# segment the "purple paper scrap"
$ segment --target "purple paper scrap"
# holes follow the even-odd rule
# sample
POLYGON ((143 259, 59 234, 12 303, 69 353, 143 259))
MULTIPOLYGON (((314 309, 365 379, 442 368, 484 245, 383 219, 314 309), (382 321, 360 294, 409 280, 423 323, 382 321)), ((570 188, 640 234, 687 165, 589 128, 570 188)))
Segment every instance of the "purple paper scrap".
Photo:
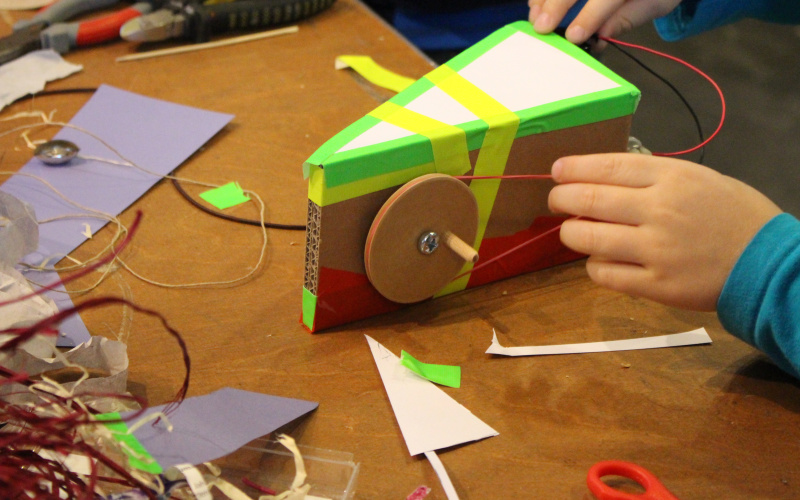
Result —
MULTIPOLYGON (((68 124, 80 129, 64 127, 53 138, 72 141, 81 149, 79 154, 122 162, 126 159, 156 175, 129 166, 115 165, 103 161, 77 158, 64 166, 49 166, 34 157, 18 171, 43 178, 69 199, 89 208, 113 215, 120 214, 166 175, 175 169, 232 120, 233 115, 203 110, 143 96, 103 84, 68 124), (121 158, 103 142, 121 154, 121 158)), ((25 258, 28 264, 38 264, 44 259, 68 254, 87 239, 85 224, 93 235, 106 224, 106 220, 88 216, 54 221, 39 225, 39 249, 25 258)), ((0 189, 30 204, 39 220, 85 212, 66 202, 36 179, 16 174, 7 180, 0 189)), ((85 327, 79 320, 82 331, 73 324, 67 334, 75 345, 90 339, 85 327)), ((62 294, 56 294, 60 308, 70 307, 72 302, 62 294)), ((41 277, 32 277, 36 282, 53 283, 41 277)))
MULTIPOLYGON (((133 434, 164 469, 183 463, 199 464, 216 459, 231 453, 250 442, 268 434, 317 408, 319 403, 296 399, 262 394, 231 388, 224 388, 207 395, 187 398, 168 418, 174 429, 170 433, 162 421, 154 425, 146 424, 136 430, 133 434)), ((140 418, 162 410, 164 405, 147 409, 140 418)))

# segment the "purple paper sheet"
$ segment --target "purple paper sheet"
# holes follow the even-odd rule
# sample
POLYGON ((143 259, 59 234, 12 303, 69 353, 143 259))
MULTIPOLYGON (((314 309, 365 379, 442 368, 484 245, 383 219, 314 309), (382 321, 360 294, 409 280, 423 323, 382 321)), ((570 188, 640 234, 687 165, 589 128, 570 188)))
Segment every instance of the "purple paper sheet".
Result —
MULTIPOLYGON (((188 463, 196 465, 219 458, 236 450, 253 440, 268 434, 317 408, 319 403, 302 400, 255 393, 232 388, 224 388, 210 394, 186 399, 168 418, 173 427, 172 432, 167 431, 162 421, 155 425, 145 424, 135 431, 134 435, 153 457, 165 470, 177 464, 188 463)), ((164 405, 147 409, 142 417, 163 410, 164 405)))
MULTIPOLYGON (((169 174, 226 125, 234 115, 207 111, 146 97, 103 84, 69 123, 90 132, 104 141, 133 163, 161 175, 169 174)), ((20 171, 44 178, 68 198, 82 205, 113 215, 121 213, 162 178, 127 166, 119 166, 100 161, 76 158, 64 166, 48 166, 33 157, 20 171)), ((84 224, 88 224, 93 234, 108 222, 86 216, 39 225, 40 241, 38 250, 24 259, 29 263, 39 263, 44 258, 66 255, 86 240, 84 224)), ((80 209, 68 204, 37 180, 22 176, 13 176, 0 186, 2 190, 30 204, 34 209, 39 220, 67 214, 84 213, 80 209)), ((65 127, 54 137, 75 142, 83 155, 123 161, 99 141, 83 132, 65 127)), ((61 326, 67 337, 61 340, 60 345, 76 345, 89 339, 89 334, 79 318, 61 326)), ((51 294, 61 309, 72 306, 72 302, 66 294, 51 294)), ((31 279, 45 284, 57 281, 55 273, 38 274, 31 279)))

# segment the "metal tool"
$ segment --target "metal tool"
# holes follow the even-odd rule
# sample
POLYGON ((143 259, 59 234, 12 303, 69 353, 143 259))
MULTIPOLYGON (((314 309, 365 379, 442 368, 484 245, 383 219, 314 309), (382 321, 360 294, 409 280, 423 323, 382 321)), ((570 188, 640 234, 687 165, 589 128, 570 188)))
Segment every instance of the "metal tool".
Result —
POLYGON ((51 165, 61 165, 65 164, 75 157, 76 157, 79 151, 79 147, 75 144, 69 141, 63 140, 51 140, 37 146, 34 151, 34 156, 46 164, 51 165))
POLYGON ((587 483, 590 490, 598 500, 678 500, 650 471, 636 464, 624 461, 612 460, 597 463, 590 468, 587 477, 587 483), (633 480, 644 488, 644 493, 638 494, 626 493, 613 488, 602 481, 603 476, 618 476, 633 480))
POLYGON ((185 1, 174 0, 155 12, 130 20, 121 27, 120 36, 127 41, 147 42, 158 41, 174 38, 188 38, 197 43, 208 41, 213 34, 231 31, 251 30, 295 22, 312 16, 330 7, 336 0, 244 0, 206 5, 194 0, 185 1))
POLYGON ((105 16, 81 22, 64 22, 78 15, 96 11, 115 5, 120 0, 60 0, 35 14, 33 18, 15 23, 13 34, 0 39, 0 65, 35 50, 49 48, 63 54, 76 47, 91 45, 117 39, 122 25, 131 19, 153 10, 156 0, 139 2, 130 7, 105 16))

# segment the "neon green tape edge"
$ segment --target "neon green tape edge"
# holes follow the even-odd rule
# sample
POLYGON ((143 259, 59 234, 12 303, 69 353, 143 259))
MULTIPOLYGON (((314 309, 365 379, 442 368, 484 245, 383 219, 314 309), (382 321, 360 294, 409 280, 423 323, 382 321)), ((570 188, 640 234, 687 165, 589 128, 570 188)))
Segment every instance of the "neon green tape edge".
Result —
MULTIPOLYGON (((330 160, 338 156, 337 152, 347 144, 380 122, 376 118, 366 115, 350 125, 327 141, 310 156, 303 165, 304 178, 308 178, 311 166, 326 166, 330 160)), ((392 97, 388 102, 392 102, 398 105, 403 106, 407 104, 432 87, 431 82, 421 79, 411 85, 402 92, 392 97)), ((362 147, 357 150, 361 151, 362 147)))
POLYGON ((452 175, 461 175, 471 169, 467 146, 466 135, 462 129, 439 121, 390 102, 388 102, 372 111, 370 115, 386 122, 426 137, 430 140, 437 172, 452 175))
POLYGON ((518 21, 505 27, 524 33, 539 39, 578 60, 607 77, 623 86, 625 86, 635 89, 635 87, 604 65, 596 58, 585 52, 584 50, 568 41, 562 37, 554 34, 543 35, 535 32, 530 22, 524 21, 518 21))
POLYGON ((313 331, 316 307, 317 303, 317 297, 304 287, 302 297, 302 320, 304 324, 308 329, 313 331))
POLYGON ((367 115, 353 123, 327 141, 310 156, 303 165, 303 170, 304 178, 308 178, 310 166, 314 165, 318 166, 323 164, 333 155, 344 146, 378 123, 379 121, 367 115))
MULTIPOLYGON (((489 126, 474 169, 474 174, 491 176, 503 174, 510 151, 518 130, 520 121, 518 116, 486 93, 447 66, 441 66, 427 76, 437 86, 484 121, 489 126)), ((471 182, 470 187, 478 203, 479 222, 474 247, 479 249, 489 220, 500 184, 500 180, 481 180, 471 182)), ((443 290, 436 294, 438 296, 465 289, 469 279, 469 274, 448 284, 443 290)), ((463 266, 460 274, 472 269, 473 264, 469 262, 463 266)))
MULTIPOLYGON (((129 463, 133 467, 146 472, 154 474, 160 474, 163 470, 162 466, 158 463, 141 443, 134 435, 129 433, 129 428, 125 422, 105 422, 104 425, 111 431, 113 438, 117 441, 126 445, 122 447, 122 451, 128 456, 129 463)), ((120 413, 107 413, 94 416, 98 421, 116 420, 121 420, 120 413)))
POLYGON ((514 26, 518 23, 513 23, 497 30, 478 43, 469 48, 448 61, 446 64, 456 71, 459 71, 513 34, 519 31, 521 31, 514 26))
POLYGON ((325 173, 318 167, 312 167, 309 182, 309 199, 321 207, 327 206, 371 193, 401 185, 422 175, 436 172, 434 162, 427 162, 414 167, 396 171, 392 171, 364 179, 360 179, 350 183, 329 187, 325 187, 325 173))
POLYGON ((516 136, 521 137, 563 129, 631 115, 635 112, 639 96, 638 91, 629 93, 627 99, 620 99, 619 89, 609 89, 569 99, 572 107, 566 109, 559 103, 550 103, 516 112, 521 119, 520 128, 516 136))

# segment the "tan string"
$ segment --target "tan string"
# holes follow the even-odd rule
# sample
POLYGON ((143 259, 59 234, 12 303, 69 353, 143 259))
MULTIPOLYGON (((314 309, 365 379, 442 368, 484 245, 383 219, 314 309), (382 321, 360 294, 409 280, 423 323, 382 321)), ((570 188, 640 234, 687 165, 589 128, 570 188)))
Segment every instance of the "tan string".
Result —
MULTIPOLYGON (((19 126, 0 133, 1 137, 17 132, 26 132, 34 128, 53 126, 60 126, 76 130, 100 142, 122 161, 82 155, 83 158, 136 169, 153 176, 163 179, 172 179, 182 182, 215 189, 221 185, 170 175, 164 175, 147 169, 130 160, 97 135, 81 127, 63 122, 52 121, 52 116, 40 111, 21 113, 0 119, 0 121, 31 117, 41 118, 42 122, 19 126)), ((0 171, 0 175, 21 175, 35 179, 46 186, 63 200, 89 214, 70 214, 39 221, 43 223, 66 218, 94 217, 116 223, 117 230, 110 243, 88 261, 70 266, 48 269, 41 266, 35 267, 40 270, 62 271, 78 269, 86 266, 111 251, 115 244, 127 233, 127 229, 117 216, 84 206, 70 199, 44 179, 31 174, 6 171, 0 171)), ((259 219, 261 223, 262 242, 257 262, 250 270, 240 277, 228 280, 198 282, 194 283, 167 283, 146 277, 132 269, 130 265, 118 257, 113 260, 138 279, 157 286, 168 288, 192 288, 229 285, 241 282, 251 277, 262 267, 265 258, 268 239, 265 222, 265 204, 260 196, 254 191, 243 189, 244 193, 255 199, 259 208, 259 219)), ((104 268, 102 276, 89 288, 68 293, 84 293, 98 287, 114 267, 109 265, 104 268)), ((33 142, 24 133, 23 135, 29 147, 33 147, 33 142)))

